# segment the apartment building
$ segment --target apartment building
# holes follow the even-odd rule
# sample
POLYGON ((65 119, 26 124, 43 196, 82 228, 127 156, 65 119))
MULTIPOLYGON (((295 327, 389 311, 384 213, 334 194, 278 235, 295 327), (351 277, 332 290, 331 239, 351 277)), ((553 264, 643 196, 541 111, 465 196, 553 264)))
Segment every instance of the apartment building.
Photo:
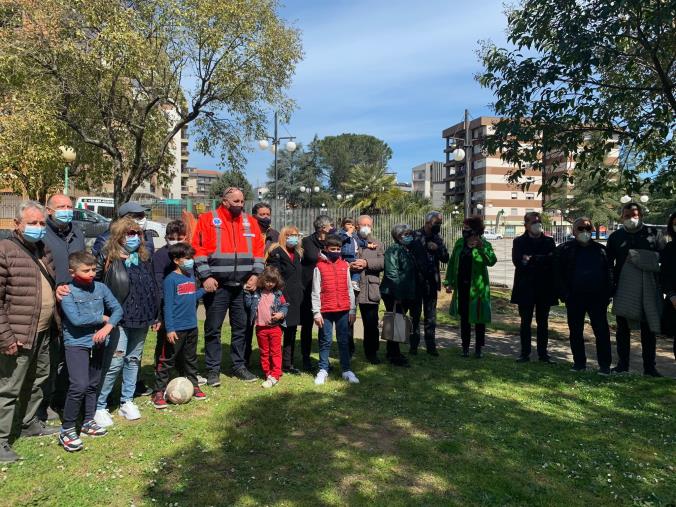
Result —
POLYGON ((210 199, 210 193, 211 187, 222 174, 220 171, 214 170, 191 168, 187 168, 187 176, 184 180, 182 186, 181 198, 185 199, 202 200, 206 200, 210 199))
POLYGON ((446 176, 443 162, 433 161, 420 164, 412 168, 412 191, 421 193, 425 198, 430 199, 435 207, 439 207, 443 206, 445 199, 446 183, 445 178, 446 176))

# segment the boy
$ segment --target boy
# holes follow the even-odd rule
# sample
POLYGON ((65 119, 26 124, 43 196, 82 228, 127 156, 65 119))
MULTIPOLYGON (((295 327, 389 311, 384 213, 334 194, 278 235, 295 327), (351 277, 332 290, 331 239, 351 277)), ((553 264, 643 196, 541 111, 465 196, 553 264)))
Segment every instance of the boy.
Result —
POLYGON ((349 335, 349 326, 354 323, 356 311, 355 298, 350 275, 349 265, 341 256, 342 239, 338 236, 331 234, 326 237, 324 244, 325 251, 320 258, 314 270, 311 296, 314 321, 320 329, 319 338, 319 371, 315 379, 315 384, 320 385, 324 384, 328 375, 329 360, 332 338, 333 324, 336 328, 336 336, 338 344, 342 378, 351 383, 359 383, 358 379, 350 368, 349 335))
POLYGON ((106 435, 107 431, 94 421, 98 386, 100 381, 104 346, 106 338, 123 317, 122 307, 107 286, 94 280, 96 272, 96 258, 87 252, 78 252, 69 255, 69 271, 73 280, 69 285, 71 291, 61 300, 61 308, 64 319, 63 332, 65 355, 70 384, 67 393, 63 414, 63 421, 59 441, 66 451, 71 452, 82 450, 83 445, 76 430, 76 422, 84 405, 84 416, 80 434, 96 437, 106 435))
POLYGON ((177 364, 182 364, 185 377, 192 382, 194 389, 193 397, 198 400, 206 399, 206 395, 199 388, 197 378, 197 342, 198 338, 196 302, 205 294, 204 288, 196 289, 194 274, 194 250, 189 244, 177 243, 168 247, 168 254, 175 268, 163 281, 164 325, 166 332, 166 337, 163 341, 156 367, 156 380, 152 401, 156 409, 163 409, 167 407, 164 392, 169 381, 170 370, 177 364))
MULTIPOLYGON (((349 264, 353 262, 357 259, 357 254, 359 247, 366 247, 366 242, 355 234, 355 227, 353 219, 349 218, 344 218, 341 223, 341 230, 338 234, 342 241, 341 248, 341 257, 349 264)), ((359 292, 360 288, 359 284, 361 273, 359 272, 355 272, 351 274, 351 284, 352 290, 359 292)))

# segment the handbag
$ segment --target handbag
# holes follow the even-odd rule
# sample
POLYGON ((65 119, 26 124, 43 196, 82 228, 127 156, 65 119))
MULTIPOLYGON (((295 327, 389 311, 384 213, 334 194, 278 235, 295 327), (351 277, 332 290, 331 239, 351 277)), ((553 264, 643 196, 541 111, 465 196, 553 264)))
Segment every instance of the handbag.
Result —
POLYGON ((394 308, 395 311, 384 313, 382 324, 381 339, 398 343, 408 343, 412 328, 412 323, 409 317, 401 313, 396 312, 397 304, 394 308))

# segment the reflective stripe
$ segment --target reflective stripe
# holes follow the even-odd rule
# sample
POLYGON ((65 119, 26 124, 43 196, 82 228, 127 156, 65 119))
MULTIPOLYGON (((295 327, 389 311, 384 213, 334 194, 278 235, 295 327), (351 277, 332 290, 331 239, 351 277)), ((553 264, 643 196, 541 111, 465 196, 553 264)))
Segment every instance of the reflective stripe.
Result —
POLYGON ((212 210, 213 217, 212 222, 213 227, 216 229, 216 248, 214 253, 218 254, 222 254, 221 237, 221 226, 222 222, 218 214, 217 209, 212 210), (216 219, 221 223, 218 225, 216 225, 216 219))
POLYGON ((231 273, 235 272, 235 266, 215 266, 211 268, 211 272, 214 273, 231 273))
MULTIPOLYGON (((233 259, 240 258, 243 257, 237 254, 224 253, 226 254, 220 253, 215 253, 210 257, 213 259, 233 259)), ((244 254, 245 258, 246 254, 244 254)))
POLYGON ((195 256, 194 259, 196 263, 203 262, 205 263, 208 262, 208 257, 206 256, 195 256))
POLYGON ((208 273, 210 270, 210 266, 207 264, 200 264, 202 265, 198 265, 196 268, 199 273, 208 273))
POLYGON ((247 252, 249 255, 253 255, 252 240, 251 235, 250 224, 249 220, 245 215, 243 219, 244 231, 245 229, 244 235, 246 239, 247 243, 247 252))

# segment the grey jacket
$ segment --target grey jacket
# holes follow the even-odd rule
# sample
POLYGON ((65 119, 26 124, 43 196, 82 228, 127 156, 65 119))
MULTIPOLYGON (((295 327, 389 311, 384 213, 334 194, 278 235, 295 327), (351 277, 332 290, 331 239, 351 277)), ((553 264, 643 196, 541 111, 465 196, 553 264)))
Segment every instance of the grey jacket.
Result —
POLYGON ((375 249, 363 248, 359 248, 357 258, 366 260, 368 264, 366 269, 361 272, 360 285, 360 290, 357 300, 357 304, 378 304, 380 301, 380 284, 381 282, 380 275, 384 269, 384 249, 382 244, 371 237, 369 237, 367 241, 373 242, 377 245, 375 249))
POLYGON ((69 272, 69 255, 73 253, 85 251, 85 239, 84 235, 77 224, 71 223, 61 229, 51 217, 47 219, 46 235, 43 241, 51 251, 53 257, 56 274, 56 281, 57 285, 66 284, 70 283, 72 279, 69 272))
POLYGON ((613 303, 613 313, 628 320, 631 328, 636 329, 640 326, 641 321, 647 322, 651 330, 656 333, 660 333, 661 307, 661 295, 658 288, 659 264, 659 254, 654 251, 630 249, 620 274, 618 284, 613 303))

